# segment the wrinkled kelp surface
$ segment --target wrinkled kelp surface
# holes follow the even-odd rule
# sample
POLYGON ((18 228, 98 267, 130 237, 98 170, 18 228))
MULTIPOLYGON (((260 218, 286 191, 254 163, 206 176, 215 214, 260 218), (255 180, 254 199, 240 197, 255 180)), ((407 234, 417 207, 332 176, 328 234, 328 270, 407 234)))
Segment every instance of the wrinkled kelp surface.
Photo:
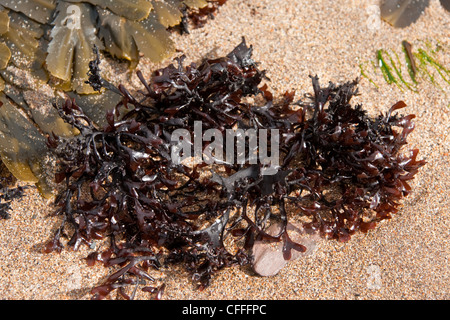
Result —
MULTIPOLYGON (((287 92, 279 99, 274 99, 267 86, 260 83, 265 77, 251 57, 252 49, 243 42, 227 56, 185 66, 181 57, 177 64, 156 71, 149 81, 139 74, 143 87, 139 97, 131 95, 124 86, 118 86, 122 101, 107 114, 105 126, 97 126, 72 99, 56 107, 62 118, 81 133, 69 139, 52 135, 47 142, 59 159, 56 181, 62 186, 56 199, 57 215, 63 217, 63 223, 46 247, 47 252, 62 250, 64 243, 76 249, 81 245, 105 238, 105 247, 87 256, 88 264, 99 262, 116 270, 102 284, 92 290, 94 298, 103 298, 116 289, 124 298, 132 298, 138 287, 159 297, 165 288, 152 285, 151 269, 178 264, 184 266, 201 289, 207 287, 214 272, 233 265, 248 265, 252 260, 250 249, 256 239, 282 241, 284 258, 290 259, 292 250, 305 251, 304 245, 291 241, 286 227, 290 219, 300 219, 308 232, 317 233, 326 238, 348 241, 353 234, 359 231, 366 232, 398 210, 400 200, 411 192, 410 182, 424 162, 417 159, 418 150, 402 151, 413 128, 413 115, 399 115, 396 111, 407 106, 401 101, 376 118, 370 118, 360 105, 351 106, 351 99, 357 93, 356 82, 322 87, 316 77, 312 77, 313 93, 306 101, 294 102, 294 92, 287 92), (223 133, 228 129, 279 129, 280 167, 275 175, 263 175, 264 163, 252 164, 233 161, 211 164, 174 163, 170 155, 174 144, 170 134, 177 129, 183 129, 192 135, 196 121, 202 121, 204 131, 212 127, 223 133), (266 231, 274 223, 282 223, 279 235, 269 235, 266 231), (259 104, 248 103, 246 98, 258 95, 263 99, 259 104)), ((99 72, 92 63, 94 74, 99 72)))
MULTIPOLYGON (((99 95, 91 95, 96 91, 85 82, 88 80, 89 62, 95 58, 92 49, 96 47, 115 58, 129 61, 131 69, 135 67, 142 56, 156 62, 164 59, 174 52, 173 42, 170 38, 170 29, 178 27, 186 32, 189 19, 198 26, 226 1, 186 0, 141 0, 113 1, 94 0, 86 1, 58 0, 26 0, 20 1, 0 0, 0 101, 3 106, 0 110, 0 157, 14 175, 20 180, 37 184, 44 196, 49 196, 51 187, 46 181, 43 164, 50 158, 44 137, 53 133, 65 137, 72 136, 78 132, 62 121, 56 110, 43 106, 57 99, 58 92, 65 91, 78 102, 81 107, 86 106, 85 112, 98 121, 103 121, 105 113, 101 105, 95 105, 95 101, 100 99, 99 95), (37 88, 45 92, 37 95, 37 88)), ((116 104, 121 96, 107 91, 101 99, 110 101, 110 105, 116 104)))

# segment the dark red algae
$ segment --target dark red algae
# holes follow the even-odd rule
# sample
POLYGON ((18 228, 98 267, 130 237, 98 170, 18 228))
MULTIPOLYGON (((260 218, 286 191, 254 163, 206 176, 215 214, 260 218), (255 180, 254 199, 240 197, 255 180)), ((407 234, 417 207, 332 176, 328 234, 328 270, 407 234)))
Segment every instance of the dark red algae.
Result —
POLYGON ((122 85, 115 89, 122 95, 122 101, 108 112, 106 127, 98 127, 71 99, 61 106, 55 106, 61 117, 81 132, 76 138, 65 139, 54 136, 47 141, 59 159, 56 181, 62 186, 55 202, 58 209, 55 214, 63 217, 63 223, 46 247, 47 252, 62 249, 61 237, 68 237, 67 245, 76 249, 82 244, 90 245, 96 239, 107 239, 108 246, 101 251, 92 252, 87 258, 89 265, 99 262, 116 270, 105 282, 92 290, 93 297, 103 299, 115 290, 124 298, 133 298, 138 287, 160 299, 164 287, 147 284, 155 281, 150 270, 177 265, 183 266, 199 289, 206 289, 216 271, 235 265, 248 265, 252 262, 251 248, 255 240, 283 241, 284 258, 289 259, 292 250, 304 251, 304 246, 291 240, 286 230, 287 222, 294 217, 302 219, 307 232, 316 232, 325 238, 346 241, 358 231, 366 232, 399 210, 400 200, 411 192, 410 182, 425 162, 417 159, 418 149, 402 152, 408 136, 414 130, 413 115, 399 115, 396 111, 407 106, 401 101, 390 108, 387 113, 371 119, 361 105, 351 106, 351 98, 357 94, 357 81, 322 87, 317 77, 312 77, 313 94, 302 101, 294 102, 294 92, 287 92, 279 99, 274 99, 267 85, 260 86, 265 75, 251 58, 252 50, 244 41, 225 57, 203 61, 200 65, 183 65, 183 57, 177 59, 178 63, 156 71, 148 81, 139 73, 143 90, 133 95, 122 85), (181 128, 192 134, 199 120, 205 129, 217 129, 223 133, 228 129, 278 130, 280 164, 275 175, 263 175, 264 163, 251 164, 229 161, 213 164, 181 164, 173 162, 169 152, 174 145, 170 133, 181 128), (270 225, 281 222, 281 231, 275 237, 266 232, 270 225), (261 96, 258 104, 248 103, 246 97, 261 96))

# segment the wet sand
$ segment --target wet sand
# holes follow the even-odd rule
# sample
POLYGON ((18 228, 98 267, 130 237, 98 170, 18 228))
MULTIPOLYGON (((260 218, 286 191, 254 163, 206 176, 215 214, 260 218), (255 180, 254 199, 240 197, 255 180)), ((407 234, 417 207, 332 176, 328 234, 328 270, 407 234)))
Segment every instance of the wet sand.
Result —
MULTIPOLYGON (((450 85, 442 81, 440 89, 425 78, 419 80, 418 93, 387 84, 380 74, 373 78, 378 88, 363 77, 360 83, 360 94, 353 103, 360 103, 373 115, 386 111, 400 99, 409 106, 402 112, 415 114, 416 129, 409 137, 408 149, 420 148, 419 158, 429 162, 417 175, 413 183, 413 191, 403 202, 402 208, 391 220, 383 222, 366 234, 357 234, 348 242, 322 241, 314 254, 289 263, 278 275, 266 278, 257 276, 248 268, 233 267, 218 273, 208 288, 201 292, 195 290, 188 276, 178 270, 162 270, 151 274, 166 285, 163 299, 432 299, 450 299, 449 243, 450 237, 449 201, 450 181, 450 85)), ((267 83, 276 97, 288 90, 296 90, 298 98, 312 91, 309 75, 319 75, 322 84, 350 81, 361 75, 359 64, 374 60, 376 51, 381 48, 401 53, 401 41, 407 40, 415 47, 427 41, 433 43, 440 42, 443 49, 436 54, 443 66, 450 67, 450 14, 435 0, 416 23, 404 29, 395 29, 383 22, 376 29, 370 23, 369 5, 377 2, 360 0, 336 1, 229 0, 203 29, 192 30, 189 35, 174 35, 176 47, 187 56, 186 62, 197 61, 204 57, 222 56, 234 48, 244 35, 248 44, 254 47, 254 60, 260 62, 260 69, 265 69, 271 81, 267 83)), ((83 259, 91 251, 84 246, 79 252, 66 250, 61 253, 42 254, 42 244, 49 239, 59 220, 48 216, 53 207, 40 197, 35 188, 29 188, 22 199, 13 203, 12 219, 0 221, 0 298, 8 299, 90 299, 89 291, 112 271, 101 266, 88 267, 83 259)), ((121 65, 108 71, 116 76, 115 81, 138 87, 137 77, 113 73, 125 69, 121 65)), ((155 65, 143 60, 138 67, 147 76, 157 67, 165 65, 170 61, 155 65)), ((136 298, 147 299, 147 294, 139 293, 136 298)))

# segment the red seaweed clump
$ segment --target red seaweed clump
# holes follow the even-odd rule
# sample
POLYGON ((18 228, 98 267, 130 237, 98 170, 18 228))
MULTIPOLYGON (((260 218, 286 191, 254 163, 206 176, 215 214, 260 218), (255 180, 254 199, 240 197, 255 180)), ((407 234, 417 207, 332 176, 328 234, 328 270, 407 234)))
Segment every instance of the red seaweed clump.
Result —
MULTIPOLYGON (((144 90, 132 95, 122 84, 116 89, 122 96, 122 101, 107 114, 107 125, 99 128, 72 99, 57 108, 61 117, 81 133, 74 138, 50 137, 48 143, 59 159, 56 181, 62 187, 56 199, 57 215, 63 216, 63 223, 46 247, 47 252, 62 250, 61 237, 67 237, 67 245, 76 249, 82 244, 90 245, 96 239, 109 239, 106 247, 89 255, 87 260, 90 265, 98 261, 118 270, 92 291, 95 298, 103 298, 116 289, 124 298, 132 298, 139 285, 143 286, 142 290, 160 297, 164 288, 143 285, 154 280, 150 270, 177 264, 183 266, 200 289, 209 286, 213 273, 233 265, 248 265, 251 261, 251 248, 255 240, 282 241, 284 258, 291 258, 291 250, 304 251, 304 246, 291 240, 286 228, 289 219, 300 218, 308 232, 316 232, 326 238, 347 241, 358 231, 366 232, 398 210, 401 199, 411 192, 410 181, 425 162, 417 159, 418 150, 403 152, 408 136, 413 131, 413 115, 399 115, 396 111, 406 106, 399 101, 385 113, 375 118, 369 117, 360 104, 352 107, 350 100, 357 92, 357 81, 321 87, 317 77, 312 77, 313 94, 302 101, 294 101, 295 92, 287 92, 279 99, 274 99, 266 84, 262 85, 265 75, 251 58, 252 50, 244 41, 226 56, 184 66, 182 56, 177 63, 156 71, 148 81, 138 72, 144 90), (272 136, 279 132, 279 163, 273 175, 264 174, 266 166, 264 162, 250 163, 251 153, 245 152, 245 161, 237 161, 238 152, 234 152, 234 158, 214 163, 179 163, 172 160, 171 151, 175 145, 171 134, 178 129, 193 136, 200 121, 204 130, 215 129, 224 134, 228 130, 269 130, 272 136), (281 223, 281 230, 276 236, 265 232, 274 223, 281 223)), ((91 84, 97 85, 103 82, 91 74, 91 84)), ((245 140, 245 146, 249 148, 250 140, 245 140)))

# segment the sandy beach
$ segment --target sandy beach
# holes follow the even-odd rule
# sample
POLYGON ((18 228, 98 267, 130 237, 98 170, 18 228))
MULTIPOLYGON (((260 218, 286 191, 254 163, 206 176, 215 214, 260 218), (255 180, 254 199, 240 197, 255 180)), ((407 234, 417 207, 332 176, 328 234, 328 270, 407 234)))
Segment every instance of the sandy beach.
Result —
MULTIPOLYGON (((419 148, 419 158, 427 161, 414 180, 412 193, 404 199, 402 209, 390 220, 384 221, 366 234, 358 233, 347 243, 328 240, 322 240, 314 254, 291 262, 274 277, 259 277, 248 267, 234 267, 218 272, 209 287, 202 291, 195 290, 187 274, 179 270, 163 269, 151 273, 158 281, 167 285, 162 299, 274 299, 278 300, 315 299, 450 299, 450 209, 450 85, 437 76, 434 83, 425 77, 418 77, 417 93, 386 82, 381 73, 371 73, 373 83, 362 76, 359 86, 360 94, 352 103, 360 103, 372 116, 384 112, 401 99, 409 106, 402 113, 415 115, 416 130, 408 137, 407 149, 419 148)), ((414 48, 437 48, 436 57, 443 66, 450 69, 450 13, 442 8, 438 0, 433 0, 417 22, 404 29, 396 29, 384 22, 373 20, 369 7, 378 2, 369 0, 318 1, 246 0, 229 0, 219 10, 217 16, 202 28, 193 30, 187 35, 172 34, 178 51, 186 55, 186 62, 198 61, 205 57, 218 57, 227 54, 245 37, 248 44, 253 46, 253 60, 260 62, 259 68, 267 71, 268 85, 275 97, 280 97, 285 91, 295 90, 297 99, 312 91, 310 75, 318 75, 322 84, 347 82, 361 76, 361 65, 370 67, 380 49, 389 50, 403 56, 401 42, 406 39, 414 48)), ((91 250, 83 246, 78 252, 64 250, 60 253, 43 254, 41 249, 58 225, 58 218, 47 216, 54 210, 50 201, 41 198, 36 188, 30 187, 23 198, 12 203, 11 219, 0 221, 0 299, 91 299, 90 290, 113 271, 98 265, 89 268, 84 259, 91 250)), ((124 74, 125 67, 111 63, 108 76, 132 89, 140 87, 137 76, 124 74)), ((138 67, 147 78, 156 68, 169 64, 171 59, 156 65, 143 59, 138 67)), ((136 299, 147 299, 148 295, 138 291, 136 299)))

